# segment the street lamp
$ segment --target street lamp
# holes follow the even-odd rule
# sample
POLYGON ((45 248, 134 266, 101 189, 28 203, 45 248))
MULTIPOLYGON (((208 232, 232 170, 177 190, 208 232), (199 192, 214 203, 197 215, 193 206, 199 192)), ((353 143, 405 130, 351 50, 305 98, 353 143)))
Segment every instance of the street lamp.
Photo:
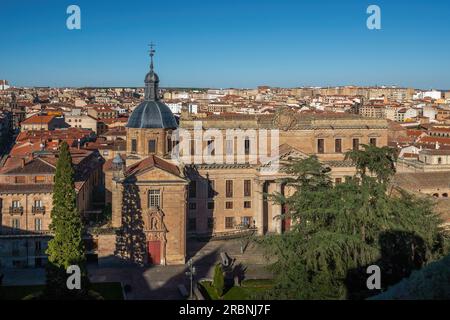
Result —
POLYGON ((193 262, 192 257, 187 263, 189 271, 188 271, 185 273, 187 277, 190 277, 190 298, 192 301, 193 297, 193 279, 196 274, 196 269, 194 265, 193 266, 193 262))

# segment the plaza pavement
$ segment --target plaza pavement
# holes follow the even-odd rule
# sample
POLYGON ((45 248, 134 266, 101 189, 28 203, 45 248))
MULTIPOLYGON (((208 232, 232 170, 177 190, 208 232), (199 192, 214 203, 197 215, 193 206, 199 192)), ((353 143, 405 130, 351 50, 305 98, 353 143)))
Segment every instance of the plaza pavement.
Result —
MULTIPOLYGON (((180 299, 178 284, 184 284, 189 290, 189 281, 185 274, 187 266, 153 266, 149 267, 123 266, 91 266, 87 267, 91 282, 121 282, 123 286, 128 285, 131 289, 126 295, 126 299, 135 300, 159 299, 163 300, 180 299)), ((215 264, 220 261, 220 252, 226 252, 231 258, 236 259, 235 265, 241 263, 246 268, 245 277, 249 279, 265 279, 273 277, 266 267, 268 262, 263 256, 259 248, 255 244, 250 244, 244 254, 240 254, 240 240, 219 241, 202 242, 192 241, 188 242, 188 258, 192 258, 197 270, 196 279, 212 278, 215 264)), ((3 285, 36 285, 45 283, 45 269, 31 269, 5 269, 1 270, 4 275, 3 285)))

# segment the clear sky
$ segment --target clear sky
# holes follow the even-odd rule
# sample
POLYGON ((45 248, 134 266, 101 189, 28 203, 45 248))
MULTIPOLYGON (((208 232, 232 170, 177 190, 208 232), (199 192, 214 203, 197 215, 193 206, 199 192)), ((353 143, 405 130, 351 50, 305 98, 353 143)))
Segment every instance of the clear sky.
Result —
POLYGON ((155 67, 160 77, 162 86, 207 87, 252 87, 263 85, 290 87, 306 86, 363 85, 391 85, 412 86, 425 89, 450 89, 450 1, 444 0, 208 0, 124 0, 118 1, 76 0, 0 0, 0 79, 7 79, 15 86, 141 86, 149 65, 148 44, 152 41, 156 43, 155 67), (373 3, 381 7, 382 30, 370 30, 366 27, 367 7, 373 3), (81 30, 68 30, 66 26, 67 6, 75 4, 81 8, 81 30))

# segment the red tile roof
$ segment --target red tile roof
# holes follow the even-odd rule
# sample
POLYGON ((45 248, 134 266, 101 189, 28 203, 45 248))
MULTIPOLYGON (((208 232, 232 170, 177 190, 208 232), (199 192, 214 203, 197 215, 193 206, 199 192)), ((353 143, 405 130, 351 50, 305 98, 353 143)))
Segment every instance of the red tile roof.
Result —
POLYGON ((422 143, 436 143, 450 145, 450 138, 431 137, 430 137, 422 137, 424 138, 419 138, 419 142, 422 143))
POLYGON ((51 122, 55 117, 54 115, 34 115, 22 121, 22 124, 47 124, 51 122))
POLYGON ((150 168, 155 167, 163 170, 173 174, 180 177, 180 172, 179 168, 175 165, 168 162, 154 155, 152 155, 147 158, 143 160, 128 167, 125 174, 128 176, 133 175, 137 175, 145 171, 150 168))

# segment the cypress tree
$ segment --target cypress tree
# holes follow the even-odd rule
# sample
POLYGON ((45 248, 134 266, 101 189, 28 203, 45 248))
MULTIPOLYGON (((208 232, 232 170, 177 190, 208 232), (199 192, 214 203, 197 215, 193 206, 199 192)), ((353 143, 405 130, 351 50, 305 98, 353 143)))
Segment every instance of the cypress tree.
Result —
POLYGON ((49 241, 47 252, 48 256, 48 262, 46 270, 47 276, 47 284, 45 292, 45 297, 53 299, 65 299, 85 297, 88 291, 88 281, 85 263, 85 248, 82 240, 83 226, 80 214, 76 205, 76 194, 74 182, 74 169, 72 165, 72 160, 67 143, 63 142, 60 147, 59 157, 57 161, 55 179, 53 190, 53 207, 51 211, 51 215, 52 221, 50 227, 54 237, 49 241), (72 265, 76 265, 81 268, 81 290, 74 289, 70 291, 67 287, 67 280, 70 275, 66 273, 67 268, 72 265))
POLYGON ((213 285, 219 297, 222 297, 224 293, 225 286, 224 281, 224 276, 222 268, 220 264, 216 264, 214 272, 213 285))

